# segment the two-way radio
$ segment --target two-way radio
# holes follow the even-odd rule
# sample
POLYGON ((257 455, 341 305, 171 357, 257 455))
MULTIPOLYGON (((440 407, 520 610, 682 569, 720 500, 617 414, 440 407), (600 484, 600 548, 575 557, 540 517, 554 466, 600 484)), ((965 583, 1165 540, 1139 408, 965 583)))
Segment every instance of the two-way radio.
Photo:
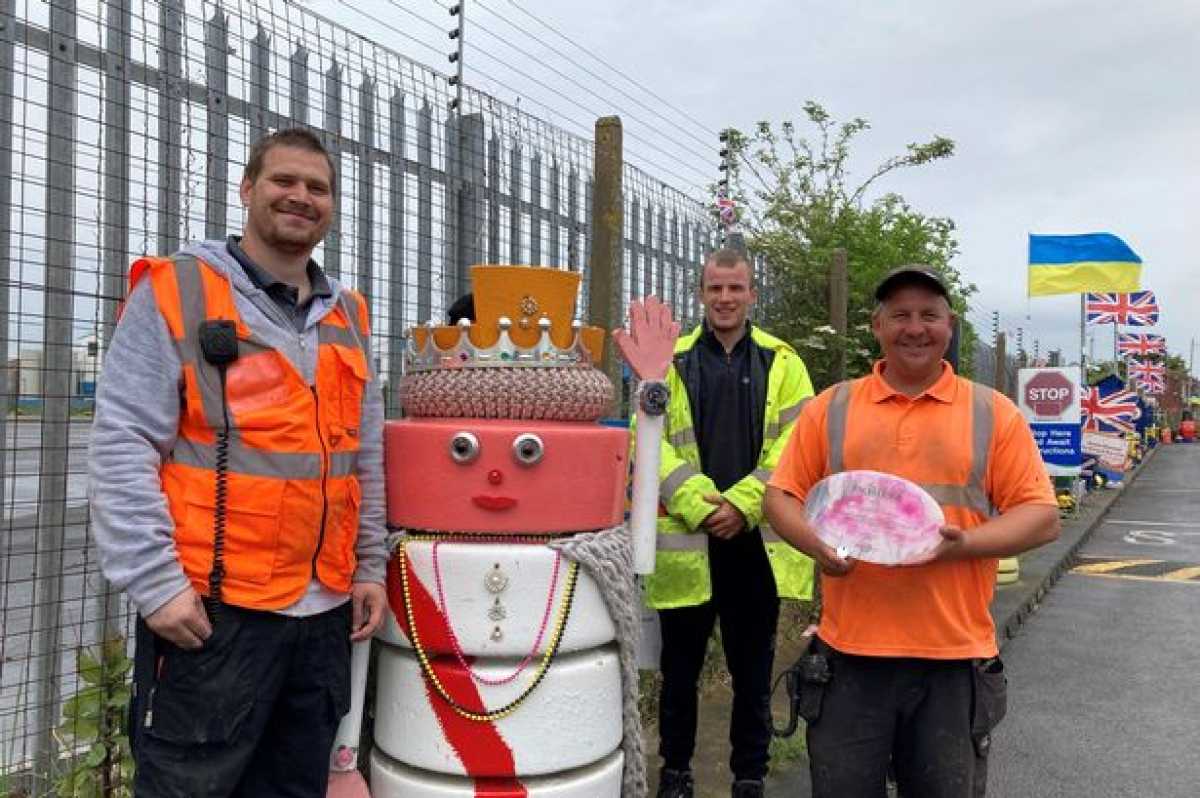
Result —
POLYGON ((227 367, 238 359, 238 342, 235 323, 230 320, 207 320, 200 325, 199 342, 205 361, 217 368, 220 381, 223 427, 216 432, 215 486, 214 491, 213 554, 212 568, 209 575, 209 594, 207 603, 210 619, 215 623, 221 599, 221 586, 225 573, 223 553, 227 511, 228 472, 230 425, 226 387, 227 367))

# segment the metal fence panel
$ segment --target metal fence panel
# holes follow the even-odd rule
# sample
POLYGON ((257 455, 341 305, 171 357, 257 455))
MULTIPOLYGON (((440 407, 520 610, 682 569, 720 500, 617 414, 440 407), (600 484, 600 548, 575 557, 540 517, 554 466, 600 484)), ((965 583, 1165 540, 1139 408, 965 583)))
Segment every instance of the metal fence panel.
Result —
MULTIPOLYGON (((387 384, 400 375, 405 329, 436 319, 466 287, 467 266, 484 260, 554 265, 585 272, 591 251, 593 144, 513 106, 464 86, 461 107, 451 111, 448 77, 287 0, 115 0, 77 5, 73 0, 0 0, 0 422, 0 777, 32 779, 41 791, 66 752, 55 733, 63 698, 77 690, 76 651, 130 629, 127 605, 107 588, 87 540, 86 441, 97 375, 117 320, 129 263, 141 254, 169 254, 188 241, 237 233, 245 221, 236 190, 250 147, 263 132, 295 124, 310 125, 324 140, 339 167, 336 221, 315 256, 330 274, 367 295, 374 325, 375 366, 387 384)), ((688 323, 697 319, 694 289, 698 261, 716 242, 710 211, 703 203, 626 164, 623 177, 626 201, 624 301, 655 288, 688 323)), ((400 411, 390 390, 388 413, 400 411)), ((579 314, 587 315, 585 288, 579 314)))

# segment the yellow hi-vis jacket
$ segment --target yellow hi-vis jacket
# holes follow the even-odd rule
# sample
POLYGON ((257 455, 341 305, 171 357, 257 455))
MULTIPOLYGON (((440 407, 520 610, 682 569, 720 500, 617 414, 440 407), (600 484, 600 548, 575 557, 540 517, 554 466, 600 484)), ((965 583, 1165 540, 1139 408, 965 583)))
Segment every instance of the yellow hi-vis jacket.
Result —
MULTIPOLYGON (((707 535, 700 523, 717 508, 703 497, 718 493, 714 482, 701 471, 701 461, 687 388, 677 366, 701 339, 702 325, 676 341, 676 357, 667 377, 671 397, 666 415, 659 476, 661 504, 657 527, 656 570, 645 578, 645 598, 651 608, 664 609, 698 605, 709 600, 712 592, 707 550, 707 535)), ((775 352, 766 379, 765 416, 762 420, 762 445, 756 469, 722 494, 745 517, 748 530, 760 527, 780 598, 806 599, 812 597, 813 561, 779 539, 765 522, 762 505, 766 485, 805 402, 814 392, 804 363, 790 345, 752 325, 750 332, 752 345, 775 352)))

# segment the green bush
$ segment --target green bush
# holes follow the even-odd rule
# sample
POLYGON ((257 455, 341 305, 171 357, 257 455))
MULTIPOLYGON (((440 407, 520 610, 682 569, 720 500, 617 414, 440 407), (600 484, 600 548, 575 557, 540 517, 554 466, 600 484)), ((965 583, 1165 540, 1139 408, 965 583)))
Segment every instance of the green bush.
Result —
POLYGON ((80 689, 64 703, 62 720, 55 733, 63 748, 80 752, 71 761, 71 767, 56 780, 56 790, 60 798, 132 798, 134 765, 129 743, 127 721, 131 694, 128 679, 133 663, 126 653, 126 640, 119 636, 91 649, 79 648, 77 655, 77 670, 81 683, 80 689))

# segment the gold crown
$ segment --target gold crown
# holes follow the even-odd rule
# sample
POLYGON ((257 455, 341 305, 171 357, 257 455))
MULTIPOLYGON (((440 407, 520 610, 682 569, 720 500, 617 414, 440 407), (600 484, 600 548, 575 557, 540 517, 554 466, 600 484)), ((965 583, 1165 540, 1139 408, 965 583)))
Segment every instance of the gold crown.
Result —
POLYGON ((406 357, 408 372, 467 367, 590 367, 600 362, 603 350, 605 330, 573 321, 576 297, 581 279, 579 273, 552 268, 521 266, 476 265, 471 270, 475 309, 475 321, 463 319, 455 326, 436 326, 431 323, 411 329, 406 357))

